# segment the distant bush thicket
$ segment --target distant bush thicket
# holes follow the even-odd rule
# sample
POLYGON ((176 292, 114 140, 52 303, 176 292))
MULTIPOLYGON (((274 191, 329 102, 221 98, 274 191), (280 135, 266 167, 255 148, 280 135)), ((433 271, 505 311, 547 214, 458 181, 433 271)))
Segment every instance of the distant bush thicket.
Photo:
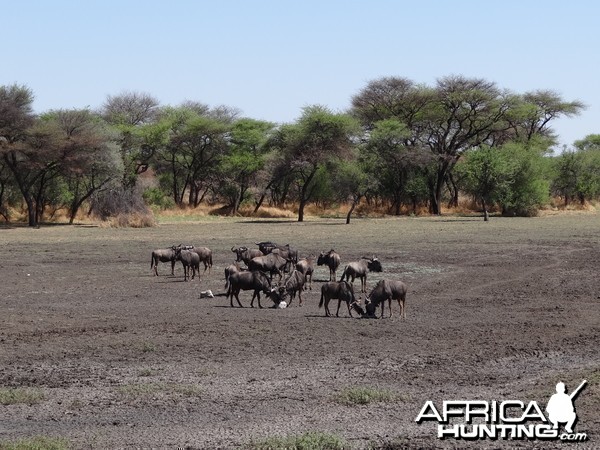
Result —
POLYGON ((234 107, 212 107, 193 101, 177 106, 160 105, 150 94, 128 92, 108 97, 100 109, 51 110, 38 115, 33 112, 33 92, 24 85, 0 86, 0 220, 26 220, 31 227, 64 216, 70 223, 85 215, 113 226, 153 226, 153 211, 210 207, 218 214, 259 216, 264 208, 293 211, 300 222, 311 205, 323 210, 343 210, 348 223, 353 213, 414 214, 423 213, 440 214, 443 208, 458 208, 460 198, 471 198, 473 209, 507 215, 534 215, 554 197, 564 206, 581 205, 600 198, 600 135, 589 135, 558 153, 556 136, 551 127, 556 118, 578 116, 585 107, 580 101, 566 101, 550 90, 514 94, 482 79, 453 76, 440 78, 433 87, 396 76, 373 80, 352 97, 350 110, 338 114, 321 105, 305 106, 298 121, 281 125, 243 117, 234 107))

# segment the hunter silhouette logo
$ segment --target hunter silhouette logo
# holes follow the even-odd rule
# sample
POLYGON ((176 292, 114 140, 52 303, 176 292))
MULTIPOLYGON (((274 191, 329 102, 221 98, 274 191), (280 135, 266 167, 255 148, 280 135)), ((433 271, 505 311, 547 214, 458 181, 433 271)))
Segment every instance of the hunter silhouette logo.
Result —
POLYGON ((551 421, 555 430, 559 428, 559 423, 566 423, 565 430, 567 433, 572 434, 573 432, 572 428, 577 419, 573 401, 586 384, 588 380, 584 380, 578 387, 578 388, 569 395, 565 394, 565 384, 562 382, 557 383, 556 388, 556 392, 550 399, 546 408, 549 420, 551 421))
POLYGON ((546 407, 547 417, 536 402, 532 401, 527 404, 519 400, 493 401, 474 400, 476 401, 461 400, 444 401, 439 411, 432 401, 427 401, 415 420, 419 424, 425 421, 434 421, 438 423, 437 435, 441 439, 451 438, 468 440, 485 439, 512 439, 578 441, 585 441, 589 438, 586 433, 574 433, 573 428, 577 420, 577 416, 573 402, 588 382, 584 379, 577 388, 569 395, 563 382, 556 384, 556 393, 551 396, 546 407), (564 424, 564 432, 559 434, 560 424, 564 424))

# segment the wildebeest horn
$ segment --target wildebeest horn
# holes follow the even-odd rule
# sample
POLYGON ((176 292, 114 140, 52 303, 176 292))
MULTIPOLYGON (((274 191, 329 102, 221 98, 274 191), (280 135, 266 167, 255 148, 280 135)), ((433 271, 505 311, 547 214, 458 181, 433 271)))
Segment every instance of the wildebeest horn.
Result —
POLYGON ((235 246, 232 246, 231 251, 234 252, 235 252, 235 248, 234 250, 235 246))

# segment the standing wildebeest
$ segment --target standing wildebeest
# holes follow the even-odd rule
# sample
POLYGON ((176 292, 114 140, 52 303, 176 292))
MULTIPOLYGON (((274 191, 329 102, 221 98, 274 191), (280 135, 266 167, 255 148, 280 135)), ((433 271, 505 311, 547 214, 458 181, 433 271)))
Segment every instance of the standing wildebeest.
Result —
POLYGON ((151 268, 157 277, 158 275, 157 266, 159 262, 171 262, 172 275, 174 275, 174 270, 176 259, 176 246, 174 245, 170 248, 153 250, 151 258, 151 268))
POLYGON ((184 272, 184 281, 188 281, 190 267, 192 270, 192 274, 191 279, 194 279, 197 270, 199 272, 200 257, 195 251, 186 249, 180 246, 175 249, 176 255, 176 260, 181 261, 183 266, 184 272))
POLYGON ((332 249, 327 253, 321 252, 317 260, 317 266, 326 265, 329 267, 330 273, 330 281, 336 281, 336 271, 340 264, 341 259, 339 254, 332 249))
POLYGON ((242 270, 237 262, 234 262, 234 263, 230 265, 224 269, 224 273, 226 282, 224 288, 225 289, 227 290, 229 286, 229 278, 233 273, 237 273, 242 271, 242 270))
POLYGON ((331 316, 328 306, 331 299, 338 299, 338 305, 336 313, 336 317, 339 317, 339 311, 342 300, 346 302, 348 307, 348 312, 352 318, 351 308, 356 310, 362 314, 363 312, 355 299, 353 287, 348 281, 331 281, 323 284, 321 288, 321 297, 319 305, 319 309, 325 305, 325 314, 327 317, 331 316))
POLYGON ((265 255, 275 252, 279 252, 282 256, 290 261, 289 267, 285 267, 285 271, 290 271, 292 261, 294 264, 298 262, 298 252, 296 248, 291 247, 289 243, 282 246, 270 241, 263 241, 265 242, 254 243, 259 246, 259 250, 265 255))
POLYGON ((278 253, 271 253, 260 257, 256 257, 251 260, 248 265, 248 269, 251 271, 261 271, 266 273, 270 273, 270 277, 272 278, 274 273, 278 273, 280 282, 283 275, 282 270, 288 263, 288 259, 284 258, 281 254, 277 252, 278 253))
POLYGON ((197 253, 201 262, 204 264, 204 274, 208 268, 209 275, 213 264, 212 255, 212 250, 206 247, 193 247, 191 250, 197 253))
POLYGON ((405 304, 407 288, 403 282, 384 279, 379 281, 367 297, 365 302, 367 315, 374 316, 377 307, 380 303, 382 308, 381 315, 382 319, 384 315, 385 305, 385 300, 388 300, 390 315, 392 318, 392 307, 391 309, 392 300, 397 300, 400 307, 401 316, 402 320, 406 318, 405 311, 405 304))
POLYGON ((353 283, 356 277, 361 279, 361 292, 366 292, 366 286, 367 274, 369 271, 378 272, 382 272, 382 266, 380 261, 374 256, 373 258, 362 257, 360 261, 348 263, 345 268, 341 277, 340 281, 349 280, 353 283))
POLYGON ((236 261, 238 262, 242 261, 248 266, 250 260, 256 257, 263 256, 265 255, 261 250, 257 249, 250 249, 247 247, 243 246, 238 248, 232 247, 230 250, 236 254, 236 261))
POLYGON ((299 260, 296 264, 296 270, 300 271, 304 275, 305 279, 304 289, 307 290, 307 283, 309 286, 310 290, 312 290, 312 278, 314 270, 314 257, 309 257, 307 258, 303 258, 299 260))
POLYGON ((258 302, 259 308, 263 308, 260 301, 260 293, 261 291, 267 294, 271 292, 271 282, 264 272, 256 271, 245 271, 231 274, 229 277, 229 289, 227 293, 227 297, 230 297, 230 304, 232 308, 234 295, 240 307, 243 307, 239 299, 239 294, 240 290, 252 290, 254 291, 251 303, 251 307, 253 307, 254 299, 258 297, 258 302))
POLYGON ((302 306, 303 302, 301 295, 305 281, 305 277, 302 272, 295 269, 285 281, 284 284, 271 292, 271 298, 277 305, 289 295, 290 299, 286 306, 290 306, 297 292, 299 297, 299 306, 302 306))

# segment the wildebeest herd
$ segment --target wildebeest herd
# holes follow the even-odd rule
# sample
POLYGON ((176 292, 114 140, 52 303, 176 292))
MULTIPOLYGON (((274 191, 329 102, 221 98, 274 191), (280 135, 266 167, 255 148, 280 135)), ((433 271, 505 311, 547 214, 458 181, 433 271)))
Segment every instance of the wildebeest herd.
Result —
MULTIPOLYGON (((254 243, 259 247, 253 249, 243 246, 230 248, 235 255, 235 261, 224 269, 226 297, 230 299, 230 306, 234 307, 233 298, 242 307, 239 297, 240 291, 253 291, 250 306, 254 308, 254 300, 257 299, 259 308, 263 307, 261 303, 261 293, 271 300, 274 308, 285 308, 291 305, 297 294, 299 306, 303 306, 302 291, 312 288, 312 277, 314 270, 315 256, 310 256, 299 259, 297 250, 289 245, 278 245, 271 241, 254 243)), ((331 315, 328 304, 332 300, 338 300, 337 317, 342 301, 346 303, 349 315, 354 318, 352 311, 356 311, 360 317, 375 317, 377 308, 381 305, 381 319, 385 310, 385 301, 388 301, 390 316, 392 316, 391 300, 397 300, 400 307, 400 318, 405 319, 406 286, 402 281, 384 279, 379 281, 366 297, 364 306, 360 304, 360 299, 356 298, 353 285, 356 278, 360 279, 361 284, 360 293, 366 293, 367 273, 372 272, 383 272, 383 267, 377 257, 363 257, 358 261, 349 262, 345 265, 339 282, 336 278, 342 259, 333 249, 327 252, 321 252, 316 260, 317 266, 327 266, 329 270, 329 281, 322 284, 319 308, 324 307, 326 317, 331 315)), ((184 272, 184 281, 193 280, 197 275, 200 280, 200 263, 204 264, 204 273, 211 270, 213 264, 212 251, 208 248, 181 244, 162 249, 153 250, 151 258, 151 270, 158 277, 158 262, 171 263, 171 275, 173 275, 177 260, 181 262, 184 272)))

